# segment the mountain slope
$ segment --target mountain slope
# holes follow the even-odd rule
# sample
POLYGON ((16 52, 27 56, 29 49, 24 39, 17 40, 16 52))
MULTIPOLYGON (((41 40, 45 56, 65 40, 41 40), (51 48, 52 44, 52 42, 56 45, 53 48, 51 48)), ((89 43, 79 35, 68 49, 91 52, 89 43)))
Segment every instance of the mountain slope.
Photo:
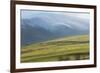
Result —
POLYGON ((45 12, 36 16, 34 16, 31 18, 21 19, 21 44, 22 46, 33 43, 44 41, 51 39, 53 39, 66 36, 75 35, 84 34, 88 34, 89 32, 89 20, 83 19, 79 19, 79 18, 67 15, 66 16, 61 14, 45 13, 45 12))
POLYGON ((57 61, 72 60, 84 60, 89 59, 89 36, 87 35, 78 35, 76 36, 71 36, 62 38, 49 41, 37 43, 35 44, 31 44, 27 46, 22 47, 21 52, 21 62, 38 62, 53 61, 57 61))

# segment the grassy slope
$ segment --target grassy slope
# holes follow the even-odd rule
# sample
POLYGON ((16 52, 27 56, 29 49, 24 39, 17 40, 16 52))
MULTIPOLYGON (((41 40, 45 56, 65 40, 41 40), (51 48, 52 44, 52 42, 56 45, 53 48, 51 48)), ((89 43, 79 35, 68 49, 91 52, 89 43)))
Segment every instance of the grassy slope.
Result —
POLYGON ((89 39, 88 35, 78 35, 76 36, 71 36, 58 39, 48 41, 39 43, 33 44, 26 46, 22 47, 21 52, 21 62, 35 62, 50 61, 56 61, 60 60, 58 61, 69 60, 79 60, 88 59, 89 57, 89 39))

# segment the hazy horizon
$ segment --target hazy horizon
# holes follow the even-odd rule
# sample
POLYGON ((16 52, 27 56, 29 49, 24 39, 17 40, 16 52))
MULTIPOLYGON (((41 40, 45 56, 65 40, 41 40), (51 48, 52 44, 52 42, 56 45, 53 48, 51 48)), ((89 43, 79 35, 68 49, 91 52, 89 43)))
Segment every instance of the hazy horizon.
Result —
POLYGON ((89 34, 90 18, 90 14, 86 12, 87 13, 81 12, 71 12, 55 11, 57 12, 53 11, 40 11, 36 10, 38 11, 32 10, 34 11, 30 10, 21 10, 21 34, 22 32, 21 39, 22 43, 26 43, 35 42, 42 41, 50 39, 52 39, 65 36, 68 35, 72 35, 85 34, 85 33, 89 34))

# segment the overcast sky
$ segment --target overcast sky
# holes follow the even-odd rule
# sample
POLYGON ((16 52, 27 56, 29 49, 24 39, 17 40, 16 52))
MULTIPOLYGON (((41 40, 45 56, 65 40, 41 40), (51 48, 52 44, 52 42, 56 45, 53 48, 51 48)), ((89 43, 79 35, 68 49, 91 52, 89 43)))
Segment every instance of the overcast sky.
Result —
POLYGON ((45 14, 46 12, 46 16, 48 14, 61 14, 66 16, 67 15, 71 16, 76 17, 87 19, 89 19, 89 13, 85 12, 84 13, 80 12, 63 12, 59 11, 61 12, 48 11, 41 11, 27 10, 21 10, 21 17, 24 18, 30 18, 38 16, 42 14, 45 14))
MULTIPOLYGON (((46 20, 44 21, 51 23, 49 24, 54 26, 59 25, 67 25, 65 26, 72 28, 70 27, 74 28, 72 27, 78 27, 76 28, 80 29, 84 28, 84 30, 89 29, 90 19, 90 14, 86 12, 66 12, 62 11, 64 12, 58 11, 60 12, 48 11, 41 11, 27 10, 21 10, 21 18, 24 19, 22 18, 26 19, 37 18, 37 17, 43 19, 41 20, 46 20)), ((32 25, 34 25, 33 23, 32 25)))

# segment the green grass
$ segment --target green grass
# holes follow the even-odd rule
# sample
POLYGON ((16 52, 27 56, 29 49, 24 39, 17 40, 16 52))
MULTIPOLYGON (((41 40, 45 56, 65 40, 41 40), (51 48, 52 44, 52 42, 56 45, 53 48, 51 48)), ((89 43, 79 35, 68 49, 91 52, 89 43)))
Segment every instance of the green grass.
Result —
POLYGON ((21 62, 40 62, 55 61, 60 61, 75 60, 82 60, 89 59, 89 36, 87 35, 79 35, 75 36, 70 36, 57 39, 43 42, 38 43, 34 44, 32 44, 25 46, 21 48, 21 62))

